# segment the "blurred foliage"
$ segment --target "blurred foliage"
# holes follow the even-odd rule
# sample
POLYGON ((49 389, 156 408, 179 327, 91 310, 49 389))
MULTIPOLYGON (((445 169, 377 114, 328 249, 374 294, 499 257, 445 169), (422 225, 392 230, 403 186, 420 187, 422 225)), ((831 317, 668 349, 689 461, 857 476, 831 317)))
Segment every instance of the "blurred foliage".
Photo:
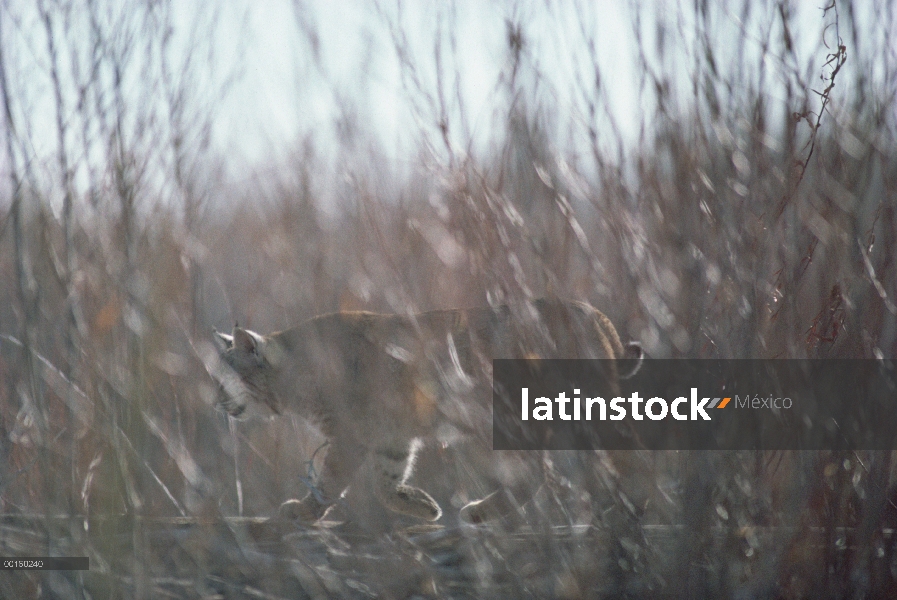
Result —
MULTIPOLYGON (((0 229, 0 555, 89 555, 91 572, 19 572, 0 578, 2 597, 326 597, 330 596, 449 597, 678 597, 885 598, 897 595, 893 528, 897 523, 891 459, 887 453, 663 453, 625 457, 602 453, 537 453, 520 458, 552 483, 521 510, 522 523, 465 532, 449 517, 442 533, 353 536, 222 517, 269 515, 283 499, 305 494, 297 475, 322 439, 309 425, 292 419, 235 424, 211 407, 216 389, 202 362, 214 326, 276 330, 323 312, 351 309, 406 313, 444 307, 492 305, 551 295, 588 301, 609 315, 625 338, 640 339, 650 357, 893 358, 897 355, 897 165, 893 2, 871 17, 846 0, 799 20, 792 2, 697 3, 651 12, 632 4, 632 31, 640 89, 641 127, 636 141, 625 139, 611 111, 599 58, 623 49, 602 47, 584 14, 577 30, 564 31, 580 67, 571 102, 561 102, 539 58, 540 8, 526 3, 509 10, 487 144, 474 143, 472 122, 450 84, 464 75, 451 20, 442 22, 432 56, 412 53, 400 18, 382 6, 374 13, 394 44, 418 148, 399 165, 388 160, 350 96, 339 95, 338 145, 331 156, 313 130, 296 143, 293 155, 240 181, 229 181, 209 134, 222 93, 204 75, 216 49, 178 29, 170 2, 43 1, 0 8, 4 149, 0 229)), ((425 453, 418 471, 454 510, 475 495, 476 479, 448 448, 425 453)), ((315 49, 320 40, 297 2, 299 29, 315 49)), ((216 26, 198 18, 193 34, 216 26)))

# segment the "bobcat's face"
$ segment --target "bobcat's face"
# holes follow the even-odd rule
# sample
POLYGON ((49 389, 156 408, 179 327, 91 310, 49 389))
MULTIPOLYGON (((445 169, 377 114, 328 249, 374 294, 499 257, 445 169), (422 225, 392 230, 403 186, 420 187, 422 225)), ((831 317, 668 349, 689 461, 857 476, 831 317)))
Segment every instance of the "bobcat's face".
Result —
POLYGON ((242 416, 250 405, 265 405, 275 414, 280 414, 280 406, 272 385, 275 366, 271 360, 272 354, 269 341, 259 334, 235 326, 231 335, 215 332, 219 342, 221 365, 216 376, 219 382, 219 392, 218 405, 233 417, 242 416))

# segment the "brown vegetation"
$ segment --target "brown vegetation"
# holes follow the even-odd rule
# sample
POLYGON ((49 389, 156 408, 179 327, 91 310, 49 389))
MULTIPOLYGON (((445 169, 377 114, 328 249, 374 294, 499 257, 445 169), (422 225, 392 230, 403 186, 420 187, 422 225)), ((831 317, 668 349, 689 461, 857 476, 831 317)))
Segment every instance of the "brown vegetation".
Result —
MULTIPOLYGON (((840 2, 799 23, 786 0, 723 9, 700 2, 677 18, 633 14, 641 90, 642 130, 635 142, 624 138, 609 107, 597 55, 608 52, 586 24, 572 33, 581 67, 572 105, 560 111, 530 38, 537 18, 509 10, 503 67, 494 89, 496 115, 485 145, 474 139, 469 115, 451 87, 465 66, 452 61, 456 33, 446 24, 432 57, 410 54, 400 20, 377 13, 391 34, 419 131, 417 155, 401 166, 387 160, 345 99, 333 158, 309 134, 280 166, 226 186, 209 134, 219 97, 202 85, 202 37, 176 62, 169 4, 45 1, 31 8, 5 5, 0 14, 0 77, 4 118, 0 245, 0 555, 89 555, 91 572, 17 572, 0 578, 2 597, 236 597, 419 596, 712 597, 893 597, 895 590, 894 523, 889 454, 681 453, 646 457, 637 483, 601 455, 546 453, 524 459, 554 484, 521 513, 525 527, 516 531, 450 531, 360 538, 228 518, 271 515, 282 499, 305 494, 299 477, 321 438, 300 421, 233 423, 211 406, 216 389, 200 359, 213 330, 238 323, 263 332, 281 329, 319 313, 357 308, 397 313, 500 303, 549 295, 588 301, 655 357, 894 358, 897 353, 897 167, 893 5, 869 21, 852 2, 840 2), (642 486, 658 490, 665 506, 637 507, 624 491, 642 486), (31 90, 23 56, 35 56, 47 89, 31 90), (34 110, 53 115, 51 140, 28 119, 34 110), (807 55, 800 50, 802 38, 825 40, 807 55), (34 149, 49 143, 55 150, 46 161, 34 149), (722 39, 735 23, 742 26, 735 41, 722 39), (431 87, 421 69, 439 73, 431 87)), ((434 449, 417 470, 434 474, 448 504, 457 507, 477 495, 464 487, 465 471, 448 449, 434 449)), ((315 29, 300 18, 312 49, 315 29)))

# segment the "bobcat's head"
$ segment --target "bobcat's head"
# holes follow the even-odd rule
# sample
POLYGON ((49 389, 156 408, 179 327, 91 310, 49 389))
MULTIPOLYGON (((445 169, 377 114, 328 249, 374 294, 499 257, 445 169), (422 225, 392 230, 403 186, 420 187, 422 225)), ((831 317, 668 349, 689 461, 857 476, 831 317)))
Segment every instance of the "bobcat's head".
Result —
POLYGON ((273 347, 276 343, 255 332, 235 326, 231 335, 214 331, 218 341, 220 364, 215 375, 220 385, 218 405, 232 416, 241 416, 250 405, 265 405, 275 414, 280 414, 280 406, 272 386, 277 361, 272 360, 277 353, 273 347))

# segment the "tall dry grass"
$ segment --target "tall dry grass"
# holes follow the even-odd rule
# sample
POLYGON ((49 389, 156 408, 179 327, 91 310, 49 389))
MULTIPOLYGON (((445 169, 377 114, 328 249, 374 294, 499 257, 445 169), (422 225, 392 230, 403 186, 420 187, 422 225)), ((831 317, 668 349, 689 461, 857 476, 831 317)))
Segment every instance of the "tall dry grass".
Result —
MULTIPOLYGON (((90 573, 9 573, 0 578, 3 597, 309 596, 348 595, 513 595, 754 597, 888 597, 895 589, 894 539, 880 530, 895 523, 889 454, 684 453, 649 456, 642 473, 617 476, 606 455, 538 454, 525 459, 553 481, 552 492, 525 513, 536 534, 522 553, 513 536, 498 533, 409 541, 385 536, 367 546, 338 535, 271 538, 221 517, 269 515, 283 499, 305 494, 299 475, 321 438, 296 420, 233 424, 211 407, 216 390, 200 359, 213 329, 238 323, 262 331, 283 328, 316 314, 349 308, 396 312, 504 303, 548 295, 587 300, 608 314, 625 337, 640 339, 651 357, 892 358, 897 354, 897 173, 892 5, 872 22, 851 2, 832 4, 810 21, 796 18, 793 4, 781 1, 648 12, 632 8, 641 105, 641 132, 633 143, 618 127, 603 84, 602 47, 584 16, 579 31, 548 31, 573 38, 581 74, 570 96, 560 93, 539 59, 540 9, 525 4, 509 12, 487 143, 482 144, 452 84, 464 76, 450 10, 434 9, 443 17, 432 55, 414 54, 397 15, 384 7, 374 14, 392 42, 416 125, 417 152, 394 165, 345 98, 334 156, 324 153, 312 131, 282 163, 226 185, 209 133, 219 99, 200 83, 207 47, 173 45, 171 5, 82 2, 6 6, 0 16, 5 171, 0 232, 0 555, 90 555, 90 573), (658 506, 636 511, 620 491, 649 487, 658 506), (585 537, 560 538, 547 527, 585 520, 594 526, 585 537), (51 116, 52 143, 34 128, 34 109, 51 116), (771 544, 755 525, 796 526, 771 544), (647 525, 684 525, 670 538, 651 537, 647 525), (29 52, 45 86, 31 87, 29 52), (743 24, 732 43, 732 23, 743 24)), ((473 495, 451 454, 425 455, 420 471, 452 506, 473 495)), ((298 4, 302 34, 316 41, 314 26, 298 4)))

